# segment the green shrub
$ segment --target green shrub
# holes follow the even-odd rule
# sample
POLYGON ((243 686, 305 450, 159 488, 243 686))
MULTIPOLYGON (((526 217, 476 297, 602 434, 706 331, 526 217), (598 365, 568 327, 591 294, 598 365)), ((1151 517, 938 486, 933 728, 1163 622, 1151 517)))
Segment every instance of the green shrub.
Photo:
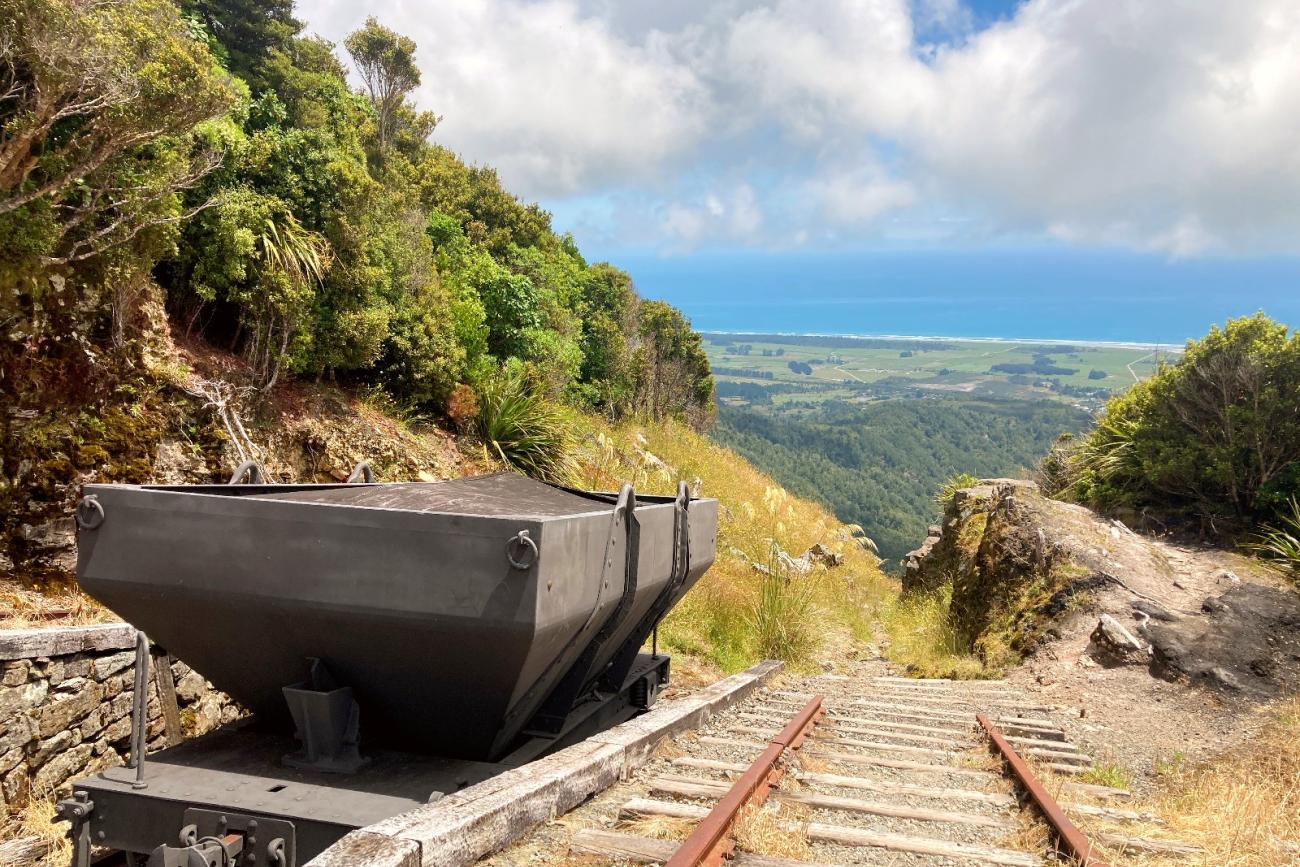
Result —
POLYGON ((507 366, 480 384, 477 432, 486 448, 493 456, 522 473, 545 481, 564 484, 570 483, 576 470, 571 451, 573 436, 568 418, 558 406, 546 400, 515 366, 507 366))
POLYGON ((1300 337, 1261 313, 1229 321, 1222 330, 1215 326, 1204 339, 1189 342, 1181 359, 1107 403, 1105 417, 1089 435, 1074 440, 1052 457, 1055 472, 1048 474, 1060 487, 1048 492, 1104 510, 1137 509, 1164 519, 1198 519, 1206 529, 1226 532, 1281 519, 1300 473, 1300 337))

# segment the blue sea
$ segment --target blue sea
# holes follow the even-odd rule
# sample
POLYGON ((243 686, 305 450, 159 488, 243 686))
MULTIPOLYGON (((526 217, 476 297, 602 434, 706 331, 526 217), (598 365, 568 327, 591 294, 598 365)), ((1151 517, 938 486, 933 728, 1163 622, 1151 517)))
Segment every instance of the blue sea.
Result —
POLYGON ((1300 258, 1170 259, 1157 255, 1085 252, 1052 249, 1026 251, 782 254, 752 252, 698 253, 687 255, 611 254, 610 259, 630 271, 642 296, 663 299, 683 309, 698 330, 720 331, 1067 340, 1176 345, 1206 333, 1211 325, 1262 310, 1278 320, 1300 328, 1300 258))

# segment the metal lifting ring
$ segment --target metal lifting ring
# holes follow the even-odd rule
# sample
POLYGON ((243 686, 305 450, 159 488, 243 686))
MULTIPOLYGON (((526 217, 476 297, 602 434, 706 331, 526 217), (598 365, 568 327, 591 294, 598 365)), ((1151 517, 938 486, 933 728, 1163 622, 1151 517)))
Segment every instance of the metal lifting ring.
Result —
POLYGON ((283 838, 275 838, 267 845, 267 853, 269 864, 283 866, 284 864, 284 854, 285 844, 283 838))
POLYGON ((535 564, 539 555, 539 550, 535 541, 531 539, 527 529, 519 531, 517 535, 510 538, 506 544, 507 559, 512 567, 521 571, 527 570, 535 564), (531 555, 528 555, 526 560, 517 560, 514 553, 516 546, 522 547, 531 550, 531 555))
POLYGON ((99 527, 105 520, 105 513, 103 507, 99 502, 96 496, 92 494, 82 498, 77 507, 74 514, 76 523, 81 530, 93 530, 99 527))
POLYGON ((264 481, 260 466, 256 462, 249 460, 242 463, 238 466, 230 478, 228 484, 233 485, 243 483, 246 476, 248 484, 260 484, 264 481))
POLYGON ((346 483, 355 483, 362 480, 366 483, 374 483, 375 477, 369 461, 363 461, 356 464, 346 480, 346 483))

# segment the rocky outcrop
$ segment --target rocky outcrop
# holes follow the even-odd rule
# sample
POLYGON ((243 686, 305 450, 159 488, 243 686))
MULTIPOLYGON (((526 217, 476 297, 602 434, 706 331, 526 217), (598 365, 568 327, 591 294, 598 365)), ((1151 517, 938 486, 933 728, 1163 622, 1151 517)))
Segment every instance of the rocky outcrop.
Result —
POLYGON ((1140 628, 1151 643, 1153 673, 1169 679, 1185 678, 1226 692, 1244 692, 1264 699, 1300 688, 1300 596, 1289 590, 1241 582, 1221 595, 1205 598, 1200 615, 1163 622, 1148 619, 1140 628))
POLYGON ((148 400, 79 410, 61 405, 0 417, 0 430, 9 425, 0 441, 0 580, 13 577, 29 587, 63 583, 72 577, 76 561, 73 509, 83 484, 108 482, 174 484, 225 482, 232 470, 251 455, 259 461, 273 482, 343 481, 357 462, 367 460, 381 479, 388 481, 434 480, 463 475, 466 461, 450 433, 431 426, 417 431, 342 390, 324 385, 290 383, 255 401, 217 375, 230 375, 209 358, 179 355, 171 360, 208 372, 211 380, 191 371, 184 381, 150 380, 148 400))
POLYGON ((1227 697, 1262 700, 1300 688, 1300 597, 1258 563, 1234 553, 1205 548, 1183 548, 1132 532, 1120 522, 1105 519, 1084 508, 1043 497, 1031 483, 1000 479, 955 492, 940 523, 905 561, 904 592, 919 593, 951 586, 950 618, 962 640, 988 662, 1006 666, 1033 654, 1036 675, 1053 682, 1069 681, 1069 669, 1145 669, 1161 679, 1204 685, 1227 697))
POLYGON ((903 584, 904 593, 929 592, 948 585, 952 589, 950 616, 961 638, 987 661, 998 665, 1011 662, 1033 648, 1054 615, 1067 607, 1072 596, 1090 586, 1085 575, 1072 568, 1068 551, 1045 533, 1040 513, 1048 503, 1032 482, 1010 479, 992 479, 954 493, 938 526, 932 528, 924 544, 906 557, 903 584))
POLYGON ((1090 652, 1093 658, 1104 665, 1123 665, 1138 661, 1145 661, 1149 648, 1110 614, 1102 614, 1097 625, 1090 637, 1090 652))

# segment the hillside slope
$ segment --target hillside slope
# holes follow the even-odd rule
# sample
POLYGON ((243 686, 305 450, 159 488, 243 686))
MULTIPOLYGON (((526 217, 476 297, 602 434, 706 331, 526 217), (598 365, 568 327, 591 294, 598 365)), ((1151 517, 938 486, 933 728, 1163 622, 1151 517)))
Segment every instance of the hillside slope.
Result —
POLYGON ((1202 759, 1257 729, 1264 720, 1259 709, 1300 690, 1300 597, 1258 561, 1227 551, 1146 537, 1086 509, 1043 497, 1031 482, 992 480, 956 493, 926 543, 908 557, 903 583, 905 594, 952 593, 948 617, 959 640, 987 664, 1010 668, 1008 678, 1042 694, 1049 703, 1077 707, 1096 750, 1140 776, 1173 759, 1202 759))
MULTIPOLYGON (((26 494, 9 512, 0 537, 0 624, 27 625, 51 619, 107 620, 113 615, 81 596, 74 586, 75 530, 70 515, 81 485, 92 482, 175 483, 224 482, 239 463, 253 458, 277 481, 338 481, 360 461, 369 461, 380 481, 432 481, 503 469, 476 439, 418 417, 403 419, 380 394, 290 379, 259 400, 245 387, 250 374, 242 358, 197 342, 160 345, 130 385, 70 414, 54 408, 10 420, 18 434, 7 442, 23 445, 22 472, 9 490, 26 494), (88 426, 81 417, 92 410, 101 423, 88 426)), ((780 655, 800 664, 844 651, 852 634, 865 638, 877 609, 896 591, 858 530, 842 524, 820 506, 790 495, 738 456, 677 421, 610 423, 598 417, 572 412, 577 483, 611 490, 628 481, 644 493, 672 493, 681 479, 697 494, 722 501, 717 564, 665 623, 660 642, 694 659, 702 674, 738 669, 766 655, 780 655), (800 557, 814 547, 818 557, 800 557)))

